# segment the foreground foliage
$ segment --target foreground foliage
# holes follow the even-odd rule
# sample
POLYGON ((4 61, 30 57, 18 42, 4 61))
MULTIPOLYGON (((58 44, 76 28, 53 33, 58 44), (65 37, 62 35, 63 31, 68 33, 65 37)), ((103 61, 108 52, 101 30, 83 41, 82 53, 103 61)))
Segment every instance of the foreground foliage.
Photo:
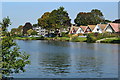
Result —
POLYGON ((120 38, 119 34, 113 33, 91 33, 87 34, 87 42, 96 42, 98 40, 106 38, 111 38, 115 37, 116 38, 120 38))
POLYGON ((19 51, 20 48, 18 46, 10 35, 11 34, 7 31, 7 27, 9 27, 10 23, 11 25, 9 17, 5 18, 4 18, 0 24, 0 28, 2 29, 1 40, 0 42, 2 46, 1 45, 2 51, 1 50, 2 54, 2 72, 3 76, 10 75, 11 73, 15 73, 24 72, 25 70, 24 68, 26 64, 28 64, 31 62, 28 60, 29 56, 30 55, 28 55, 24 52, 19 51))

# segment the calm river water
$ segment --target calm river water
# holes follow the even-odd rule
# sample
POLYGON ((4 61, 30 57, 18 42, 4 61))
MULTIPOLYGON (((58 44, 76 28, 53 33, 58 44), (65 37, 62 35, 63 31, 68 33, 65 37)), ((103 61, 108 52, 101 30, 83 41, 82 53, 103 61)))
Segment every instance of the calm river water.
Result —
POLYGON ((118 44, 110 44, 92 43, 86 43, 72 42, 68 42, 50 41, 32 40, 30 41, 16 40, 22 51, 24 51, 28 54, 30 54, 30 56, 31 64, 26 66, 26 72, 12 75, 16 78, 117 78, 118 76, 118 44))

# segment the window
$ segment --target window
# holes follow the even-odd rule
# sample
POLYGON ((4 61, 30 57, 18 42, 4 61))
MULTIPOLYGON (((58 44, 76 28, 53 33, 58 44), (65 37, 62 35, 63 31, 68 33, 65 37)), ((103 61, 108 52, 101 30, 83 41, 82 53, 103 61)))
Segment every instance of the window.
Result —
POLYGON ((90 31, 90 29, 87 29, 87 31, 90 31))
POLYGON ((98 31, 99 31, 98 27, 97 30, 98 31))

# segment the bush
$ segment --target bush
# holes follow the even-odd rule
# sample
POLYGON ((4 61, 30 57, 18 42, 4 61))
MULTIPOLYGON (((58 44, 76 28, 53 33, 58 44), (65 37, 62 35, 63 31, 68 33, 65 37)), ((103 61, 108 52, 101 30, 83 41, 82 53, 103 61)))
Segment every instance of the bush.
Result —
POLYGON ((63 37, 68 37, 68 33, 62 32, 61 35, 63 37))
POLYGON ((96 38, 93 36, 89 34, 87 36, 87 41, 88 43, 92 43, 96 41, 96 38))
POLYGON ((90 33, 88 34, 87 35, 87 42, 95 42, 97 40, 103 39, 104 38, 117 37, 119 36, 119 34, 113 33, 90 33))
POLYGON ((120 43, 120 38, 112 38, 114 39, 110 38, 112 39, 106 39, 100 42, 105 43, 120 43))

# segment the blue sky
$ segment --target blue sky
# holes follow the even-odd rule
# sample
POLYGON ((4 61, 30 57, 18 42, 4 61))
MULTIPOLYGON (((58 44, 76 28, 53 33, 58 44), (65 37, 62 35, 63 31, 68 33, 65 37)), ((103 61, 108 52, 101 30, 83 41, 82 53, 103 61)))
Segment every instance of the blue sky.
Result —
POLYGON ((31 22, 32 24, 37 23, 37 19, 41 17, 42 14, 46 12, 50 12, 55 9, 60 8, 58 7, 63 6, 67 12, 68 12, 71 19, 72 19, 71 22, 74 23, 74 20, 76 16, 79 12, 88 12, 92 10, 93 9, 97 9, 101 10, 104 15, 105 19, 114 20, 118 18, 118 2, 3 2, 2 5, 2 17, 4 17, 9 16, 11 20, 12 24, 9 28, 10 31, 11 28, 15 28, 19 26, 19 25, 23 25, 27 22, 31 22))

